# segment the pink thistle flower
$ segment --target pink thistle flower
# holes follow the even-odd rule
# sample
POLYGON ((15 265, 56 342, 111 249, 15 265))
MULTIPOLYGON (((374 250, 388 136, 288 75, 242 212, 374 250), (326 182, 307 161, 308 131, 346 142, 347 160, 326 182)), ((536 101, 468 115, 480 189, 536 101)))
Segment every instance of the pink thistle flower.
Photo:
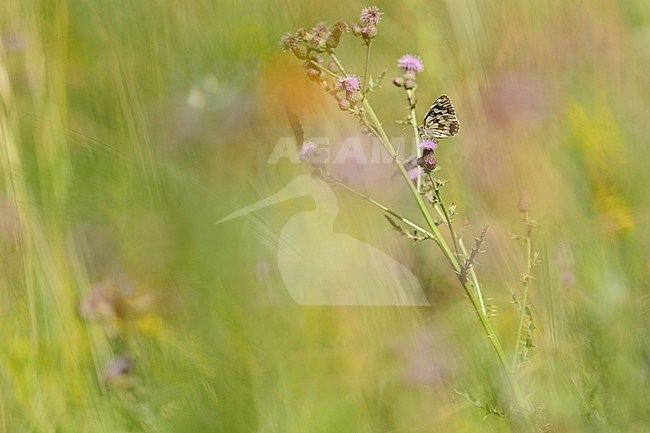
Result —
POLYGON ((422 61, 420 57, 413 55, 408 54, 401 57, 398 61, 398 67, 403 69, 407 72, 420 72, 424 69, 422 61))
POLYGON ((363 7, 360 14, 360 21, 366 24, 370 24, 374 25, 378 24, 381 19, 382 12, 375 6, 363 7))
POLYGON ((352 91, 359 91, 361 86, 360 82, 360 78, 356 75, 348 75, 339 79, 338 84, 339 89, 344 90, 351 92, 352 91))
POLYGON ((424 150, 435 150, 438 146, 438 144, 434 139, 430 138, 429 139, 421 140, 419 143, 419 147, 424 150))

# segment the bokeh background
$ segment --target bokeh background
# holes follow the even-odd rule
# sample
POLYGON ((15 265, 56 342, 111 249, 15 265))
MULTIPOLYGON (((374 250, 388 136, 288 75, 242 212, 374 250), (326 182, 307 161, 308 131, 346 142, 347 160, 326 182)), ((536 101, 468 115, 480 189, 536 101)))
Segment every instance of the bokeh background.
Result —
MULTIPOLYGON (((299 306, 290 298, 275 261, 279 232, 291 215, 314 208, 313 199, 302 197, 217 226, 218 219, 275 191, 310 168, 287 161, 266 163, 280 137, 291 137, 285 107, 299 115, 307 136, 329 137, 332 148, 359 129, 306 74, 297 60, 277 47, 281 33, 321 21, 356 20, 364 2, 337 1, 5 0, 0 3, 0 365, 0 432, 503 432, 512 429, 501 417, 490 416, 457 393, 469 393, 484 403, 505 407, 498 365, 468 303, 440 253, 428 242, 415 244, 397 236, 377 210, 343 191, 336 190, 340 211, 332 229, 382 249, 409 267, 420 278, 432 308, 299 306)), ((507 235, 523 229, 516 207, 520 189, 531 191, 531 213, 541 227, 533 235, 542 263, 535 268, 531 292, 536 344, 518 375, 536 411, 541 432, 646 432, 650 423, 649 259, 650 5, 646 0, 510 1, 377 1, 384 14, 373 50, 370 73, 397 76, 395 60, 405 53, 420 55, 426 67, 419 77, 420 114, 441 92, 451 95, 462 124, 460 135, 445 141, 438 154, 449 198, 457 204, 459 217, 468 220, 467 240, 489 224, 488 244, 479 270, 496 311, 495 325, 511 351, 518 312, 509 297, 525 267, 523 247, 507 235)), ((405 187, 388 166, 360 167, 347 163, 337 169, 380 200, 418 219, 405 187)), ((405 116, 405 96, 387 80, 371 99, 391 135, 410 137, 395 120, 405 116)), ((364 52, 358 39, 345 35, 338 53, 349 70, 362 74, 364 52)), ((373 274, 373 268, 342 250, 340 260, 359 264, 358 273, 373 274)), ((305 263, 305 274, 323 272, 305 263)))

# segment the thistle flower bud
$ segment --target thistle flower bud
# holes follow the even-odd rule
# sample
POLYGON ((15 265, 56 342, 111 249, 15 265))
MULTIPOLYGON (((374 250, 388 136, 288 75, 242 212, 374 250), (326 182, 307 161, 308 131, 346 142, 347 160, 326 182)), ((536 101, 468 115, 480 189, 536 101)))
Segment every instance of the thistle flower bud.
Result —
POLYGON ((307 48, 312 51, 320 52, 324 52, 326 47, 326 40, 319 35, 320 34, 306 33, 305 40, 307 44, 307 48))
POLYGON ((325 22, 321 22, 317 24, 312 28, 311 33, 316 36, 323 38, 326 38, 331 32, 330 26, 325 22))
POLYGON ((357 23, 353 23, 352 26, 352 31, 353 35, 357 36, 361 36, 362 31, 362 27, 361 25, 357 23))
POLYGON ((349 111, 351 107, 351 102, 346 99, 340 99, 338 102, 338 104, 339 108, 343 111, 349 111))
POLYGON ((342 35, 348 28, 347 23, 339 22, 334 25, 330 35, 327 39, 326 44, 327 48, 335 48, 339 45, 340 39, 342 35))
POLYGON ((355 104, 361 100, 361 93, 358 91, 346 91, 346 99, 352 103, 350 104, 355 104))
POLYGON ((334 29, 331 35, 327 38, 326 42, 326 46, 328 49, 332 49, 338 47, 342 33, 338 30, 334 29))
POLYGON ((338 29, 342 32, 340 33, 345 33, 349 31, 350 29, 350 27, 348 23, 344 21, 338 21, 340 22, 336 22, 333 26, 333 29, 338 29))
POLYGON ((392 80, 393 84, 398 87, 403 87, 405 83, 403 77, 397 77, 392 80))
POLYGON ((303 60, 307 58, 309 53, 308 49, 307 48, 304 44, 298 44, 291 49, 291 50, 294 55, 299 59, 303 60))
POLYGON ((377 26, 373 24, 368 24, 368 25, 362 28, 361 31, 361 35, 364 40, 368 42, 375 38, 376 37, 378 32, 377 30, 377 26))
POLYGON ((330 71, 335 73, 338 72, 338 68, 335 62, 334 61, 330 61, 327 66, 327 69, 330 71))
POLYGON ((314 67, 307 67, 306 70, 308 76, 310 80, 315 81, 320 81, 322 78, 322 74, 320 70, 314 67))
POLYGON ((300 40, 304 40, 308 32, 307 31, 305 28, 301 27, 302 28, 297 29, 295 34, 300 40))
POLYGON ((433 149, 423 149, 423 153, 422 157, 418 158, 417 162, 418 166, 422 167, 423 171, 426 173, 428 173, 435 169, 437 165, 437 161, 433 149))
POLYGON ((415 80, 411 79, 407 79, 405 80, 404 81, 404 88, 408 90, 412 90, 417 88, 417 83, 415 80))

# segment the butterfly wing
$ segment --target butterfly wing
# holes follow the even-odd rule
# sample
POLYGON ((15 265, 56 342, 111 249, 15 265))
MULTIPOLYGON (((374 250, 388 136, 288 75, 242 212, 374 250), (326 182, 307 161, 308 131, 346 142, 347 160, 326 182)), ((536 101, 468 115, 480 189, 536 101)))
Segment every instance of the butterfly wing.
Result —
POLYGON ((422 129, 425 135, 431 136, 435 138, 444 138, 455 135, 459 130, 460 124, 455 112, 453 105, 449 97, 445 93, 436 99, 425 116, 423 122, 422 129))

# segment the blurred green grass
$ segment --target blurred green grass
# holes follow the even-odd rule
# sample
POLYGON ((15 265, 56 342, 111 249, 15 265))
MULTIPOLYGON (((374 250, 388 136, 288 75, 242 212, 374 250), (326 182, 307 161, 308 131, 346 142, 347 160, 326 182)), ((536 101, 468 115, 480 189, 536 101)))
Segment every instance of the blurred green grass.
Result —
MULTIPOLYGON (((477 323, 439 254, 424 245, 409 246, 395 240, 378 213, 341 193, 336 229, 399 254, 421 279, 434 306, 430 309, 301 307, 290 302, 276 268, 273 236, 292 213, 312 206, 303 198, 251 218, 215 227, 217 219, 278 189, 306 168, 265 163, 279 136, 290 135, 283 107, 299 112, 308 135, 345 137, 357 128, 305 79, 297 61, 277 48, 281 33, 324 20, 355 19, 363 3, 267 2, 6 0, 0 6, 0 101, 0 267, 0 336, 0 432, 179 431, 276 432, 403 431, 508 431, 509 425, 452 396, 457 389, 499 403, 501 380, 477 323), (119 314, 96 321, 81 321, 77 307, 104 280, 133 289, 119 314), (132 383, 111 383, 104 368, 122 352, 133 358, 132 383)), ((645 1, 501 2, 411 0, 377 5, 385 11, 370 72, 392 71, 396 57, 417 52, 426 63, 419 90, 422 106, 443 92, 452 95, 464 127, 438 154, 450 182, 449 193, 475 232, 488 223, 491 235, 481 271, 498 312, 496 322, 505 340, 511 342, 515 312, 508 295, 523 267, 521 250, 507 235, 519 225, 516 204, 519 189, 530 189, 543 262, 532 285, 532 303, 538 327, 530 362, 521 372, 522 382, 550 431, 646 431, 650 419, 648 328, 649 235, 648 152, 650 9, 645 1)), ((403 115, 402 95, 387 84, 373 98, 387 124, 403 115)), ((356 72, 362 69, 359 43, 344 37, 341 56, 356 72)), ((409 210, 399 188, 383 178, 376 194, 409 210)))

